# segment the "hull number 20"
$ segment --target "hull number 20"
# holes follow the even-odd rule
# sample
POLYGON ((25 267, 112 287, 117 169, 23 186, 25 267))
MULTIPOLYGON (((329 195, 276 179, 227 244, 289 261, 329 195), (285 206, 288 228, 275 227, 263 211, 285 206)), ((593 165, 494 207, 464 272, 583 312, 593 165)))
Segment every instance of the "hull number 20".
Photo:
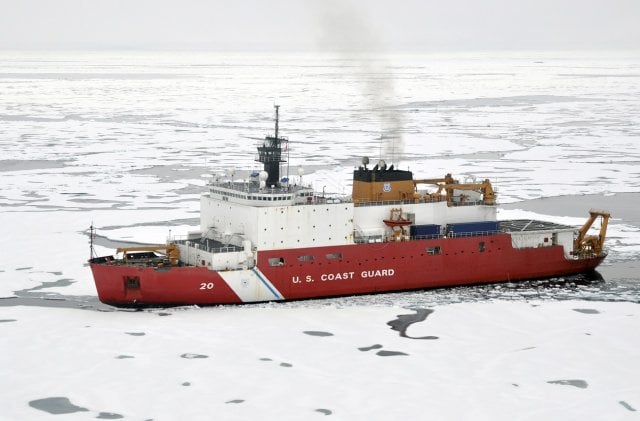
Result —
POLYGON ((204 283, 200 283, 200 290, 209 290, 214 288, 214 283, 212 282, 206 283, 202 282, 204 283))

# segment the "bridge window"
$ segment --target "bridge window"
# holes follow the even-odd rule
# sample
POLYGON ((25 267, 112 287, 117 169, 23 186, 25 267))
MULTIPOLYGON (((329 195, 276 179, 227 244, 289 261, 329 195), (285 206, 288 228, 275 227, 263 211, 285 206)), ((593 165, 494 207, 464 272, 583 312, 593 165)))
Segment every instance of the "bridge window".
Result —
POLYGON ((298 256, 298 260, 302 262, 308 261, 312 261, 314 260, 314 256, 312 255, 301 255, 303 256, 298 256))
POLYGON ((330 253, 326 255, 326 258, 331 260, 332 259, 342 259, 342 253, 330 253))

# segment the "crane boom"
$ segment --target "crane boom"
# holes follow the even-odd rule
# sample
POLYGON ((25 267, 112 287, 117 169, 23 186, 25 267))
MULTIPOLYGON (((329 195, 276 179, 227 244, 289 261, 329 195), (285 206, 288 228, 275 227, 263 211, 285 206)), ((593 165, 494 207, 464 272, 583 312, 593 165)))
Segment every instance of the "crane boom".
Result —
POLYGON ((431 184, 439 187, 434 196, 440 196, 443 190, 446 192, 446 199, 450 207, 453 203, 454 199, 454 190, 471 190, 481 192, 483 196, 484 205, 496 205, 496 194, 489 179, 486 179, 479 183, 460 183, 458 180, 454 179, 450 173, 447 173, 443 178, 423 179, 419 179, 413 180, 414 186, 417 190, 417 184, 431 184))
POLYGON ((607 230, 608 222, 611 214, 607 211, 602 211, 590 210, 590 216, 582 227, 578 231, 578 235, 574 241, 574 251, 577 255, 596 254, 600 254, 602 253, 607 230), (600 230, 598 235, 587 235, 587 232, 598 218, 601 218, 601 223, 600 230))

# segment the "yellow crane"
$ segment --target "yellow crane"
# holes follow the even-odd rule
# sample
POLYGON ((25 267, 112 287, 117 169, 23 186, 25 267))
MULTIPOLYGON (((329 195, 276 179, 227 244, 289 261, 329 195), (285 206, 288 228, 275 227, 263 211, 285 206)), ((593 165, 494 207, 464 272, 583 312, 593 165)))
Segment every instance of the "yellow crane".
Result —
POLYGON ((453 179, 452 174, 446 174, 443 178, 423 179, 414 180, 414 184, 417 189, 417 184, 432 184, 438 186, 438 191, 430 196, 440 196, 443 190, 446 192, 446 199, 449 206, 453 206, 453 196, 454 190, 468 190, 481 192, 483 196, 484 205, 495 205, 496 201, 496 195, 489 179, 485 179, 484 181, 477 183, 459 183, 458 180, 453 179))
POLYGON ((180 256, 180 252, 178 248, 175 244, 167 244, 163 245, 159 245, 137 246, 116 248, 116 253, 124 253, 123 259, 126 263, 127 259, 127 253, 131 252, 135 252, 152 251, 150 252, 160 251, 164 250, 164 254, 168 257, 172 266, 177 266, 180 256))
POLYGON ((610 213, 606 211, 602 211, 590 210, 590 216, 583 226, 578 231, 578 235, 574 242, 574 253, 578 255, 595 254, 597 255, 602 253, 609 219, 610 217, 610 213), (601 218, 601 223, 600 230, 598 235, 587 235, 587 232, 598 218, 601 218))

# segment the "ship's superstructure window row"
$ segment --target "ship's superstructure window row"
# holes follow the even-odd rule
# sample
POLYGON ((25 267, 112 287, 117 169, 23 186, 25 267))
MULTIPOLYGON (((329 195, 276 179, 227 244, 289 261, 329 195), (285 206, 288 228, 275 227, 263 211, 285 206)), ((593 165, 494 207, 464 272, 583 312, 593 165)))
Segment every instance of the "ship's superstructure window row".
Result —
POLYGON ((291 195, 281 195, 271 193, 261 194, 262 195, 241 193, 233 191, 223 190, 212 188, 211 193, 217 194, 226 197, 232 197, 247 200, 275 201, 282 201, 284 200, 289 201, 294 197, 291 195))
POLYGON ((248 201, 260 206, 268 206, 274 202, 293 204, 308 204, 314 202, 313 198, 314 194, 313 190, 309 187, 293 185, 293 186, 274 188, 261 188, 250 182, 216 182, 210 184, 209 192, 213 197, 217 197, 225 201, 248 201))

